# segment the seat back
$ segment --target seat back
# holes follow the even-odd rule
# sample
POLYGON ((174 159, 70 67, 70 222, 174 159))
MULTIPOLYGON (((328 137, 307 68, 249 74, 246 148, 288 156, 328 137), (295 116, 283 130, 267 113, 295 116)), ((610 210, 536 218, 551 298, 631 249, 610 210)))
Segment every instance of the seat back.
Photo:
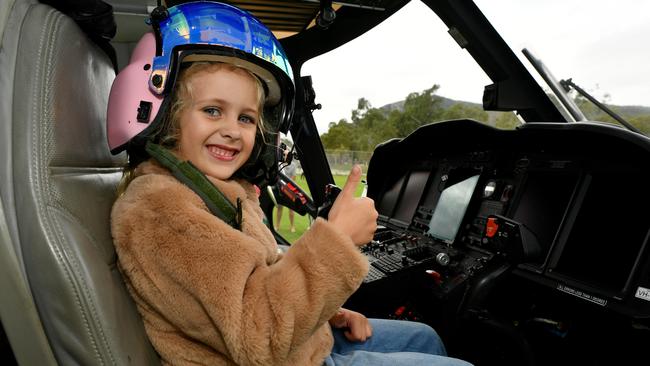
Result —
POLYGON ((0 314, 3 326, 18 362, 27 365, 155 365, 161 363, 146 336, 142 322, 118 271, 109 225, 110 213, 125 156, 111 156, 106 142, 105 121, 108 96, 115 74, 110 60, 79 28, 69 17, 50 7, 32 0, 13 0, 0 7, 1 31, 0 64, 0 168, 0 292, 0 314))

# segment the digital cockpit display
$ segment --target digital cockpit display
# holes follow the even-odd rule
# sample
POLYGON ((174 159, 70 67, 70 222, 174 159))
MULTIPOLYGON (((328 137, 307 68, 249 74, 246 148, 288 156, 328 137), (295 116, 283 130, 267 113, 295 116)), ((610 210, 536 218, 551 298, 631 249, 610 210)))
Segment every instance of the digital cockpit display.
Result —
POLYGON ((427 232, 430 236, 448 243, 452 243, 455 239, 478 181, 480 175, 476 174, 459 182, 446 187, 442 192, 429 223, 429 228, 427 232))

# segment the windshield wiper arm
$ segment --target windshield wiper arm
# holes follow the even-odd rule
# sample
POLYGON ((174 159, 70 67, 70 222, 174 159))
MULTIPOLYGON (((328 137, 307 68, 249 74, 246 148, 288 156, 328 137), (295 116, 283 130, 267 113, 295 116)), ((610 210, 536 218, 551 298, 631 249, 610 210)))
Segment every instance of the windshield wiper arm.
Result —
POLYGON ((637 133, 642 134, 642 132, 621 117, 605 105, 600 102, 574 83, 571 78, 564 80, 560 80, 560 83, 564 89, 568 92, 572 88, 576 90, 580 94, 586 98, 595 105, 609 115, 628 129, 637 133))

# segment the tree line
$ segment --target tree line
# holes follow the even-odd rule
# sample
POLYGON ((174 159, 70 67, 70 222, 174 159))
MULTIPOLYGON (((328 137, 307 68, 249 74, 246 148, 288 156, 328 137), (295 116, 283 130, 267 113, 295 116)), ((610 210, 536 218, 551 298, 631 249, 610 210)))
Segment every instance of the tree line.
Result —
MULTIPOLYGON (((573 99, 588 120, 594 121, 598 121, 620 125, 620 123, 582 96, 578 96, 573 99)), ((624 119, 640 131, 647 136, 650 136, 650 115, 646 114, 634 114, 628 113, 621 107, 609 105, 605 103, 605 105, 615 113, 624 119)), ((607 94, 604 98, 608 98, 607 94)))
MULTIPOLYGON (((376 145, 392 138, 403 138, 422 125, 448 120, 466 118, 482 122, 501 129, 513 129, 521 123, 513 112, 486 112, 480 106, 467 103, 460 102, 445 106, 442 97, 436 95, 439 85, 434 86, 421 92, 410 93, 405 99, 401 108, 373 108, 368 100, 362 97, 358 101, 357 108, 351 112, 350 121, 342 119, 337 122, 330 122, 328 132, 321 135, 321 139, 326 150, 373 151, 376 145)), ((578 96, 575 101, 589 119, 613 123, 617 122, 588 101, 578 96)), ((623 115, 628 121, 647 135, 650 135, 650 115, 639 115, 631 117, 623 115)), ((616 112, 617 107, 610 107, 616 112)))

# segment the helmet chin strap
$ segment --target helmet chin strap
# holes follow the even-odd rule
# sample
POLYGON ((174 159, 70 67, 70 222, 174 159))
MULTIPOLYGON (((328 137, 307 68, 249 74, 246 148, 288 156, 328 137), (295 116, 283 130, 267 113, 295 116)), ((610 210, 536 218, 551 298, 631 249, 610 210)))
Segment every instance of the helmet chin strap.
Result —
POLYGON ((238 196, 235 207, 218 188, 197 168, 189 161, 181 161, 173 154, 168 150, 158 145, 148 141, 145 147, 148 154, 171 172, 174 177, 191 189, 204 201, 211 213, 224 221, 237 230, 241 230, 242 220, 242 202, 238 196))

